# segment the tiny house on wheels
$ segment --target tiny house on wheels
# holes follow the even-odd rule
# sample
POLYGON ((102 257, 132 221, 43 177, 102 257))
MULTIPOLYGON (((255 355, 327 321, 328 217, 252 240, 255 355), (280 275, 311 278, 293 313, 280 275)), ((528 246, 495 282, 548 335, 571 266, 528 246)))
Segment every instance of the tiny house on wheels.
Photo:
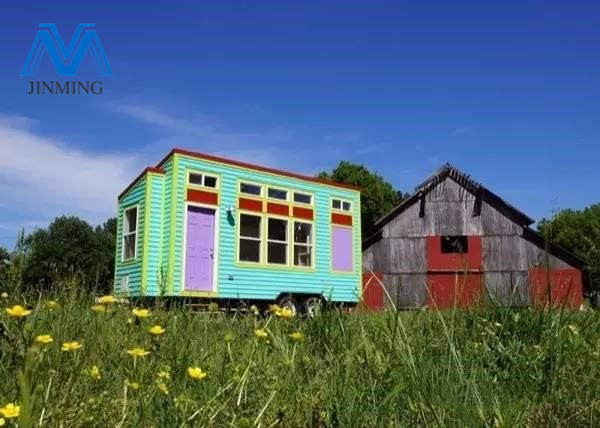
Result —
POLYGON ((362 270, 360 218, 360 191, 353 186, 194 152, 174 149, 157 166, 145 169, 118 197, 118 221, 115 278, 115 294, 132 297, 183 296, 218 300, 222 304, 236 305, 240 302, 277 302, 294 310, 310 310, 322 300, 353 305, 360 299, 362 270))

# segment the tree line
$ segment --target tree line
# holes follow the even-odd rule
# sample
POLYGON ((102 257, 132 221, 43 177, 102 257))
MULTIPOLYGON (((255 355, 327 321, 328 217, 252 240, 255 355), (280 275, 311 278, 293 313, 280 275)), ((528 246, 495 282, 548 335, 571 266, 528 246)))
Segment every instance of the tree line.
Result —
MULTIPOLYGON (((37 290, 48 290, 55 286, 59 279, 72 278, 87 288, 101 292, 109 292, 113 286, 117 221, 112 217, 99 226, 94 227, 79 217, 57 217, 47 228, 40 228, 27 235, 20 233, 13 251, 0 247, 0 290, 17 287, 33 287, 37 290)), ((539 231, 549 240, 559 245, 585 262, 584 275, 588 291, 600 290, 600 204, 595 204, 582 210, 565 209, 549 219, 542 219, 538 224, 539 231)), ((361 187, 361 219, 363 239, 371 235, 376 221, 400 203, 406 195, 396 189, 380 175, 361 165, 343 161, 330 172, 320 172, 320 177, 361 187)))

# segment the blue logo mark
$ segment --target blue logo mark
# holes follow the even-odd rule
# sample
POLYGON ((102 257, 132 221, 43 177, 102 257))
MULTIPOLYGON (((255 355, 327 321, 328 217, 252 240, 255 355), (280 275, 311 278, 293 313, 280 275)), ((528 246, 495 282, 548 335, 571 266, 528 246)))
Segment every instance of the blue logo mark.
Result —
POLYGON ((75 33, 67 49, 55 24, 39 24, 40 29, 37 34, 24 67, 20 76, 34 76, 40 63, 45 50, 48 52, 57 72, 61 76, 72 76, 76 74, 83 59, 85 53, 89 51, 99 75, 103 76, 108 75, 113 75, 112 71, 109 65, 96 31, 88 28, 96 26, 93 24, 79 24, 75 33), (81 41, 77 44, 82 33, 81 41), (51 35, 53 35, 56 42, 53 40, 51 35), (65 63, 70 59, 69 64, 65 63))

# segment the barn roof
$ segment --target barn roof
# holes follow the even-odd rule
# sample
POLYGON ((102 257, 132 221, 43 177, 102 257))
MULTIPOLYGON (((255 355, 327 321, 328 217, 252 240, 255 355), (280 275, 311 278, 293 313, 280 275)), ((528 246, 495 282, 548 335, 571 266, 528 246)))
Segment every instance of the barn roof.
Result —
MULTIPOLYGON (((546 239, 539 233, 529 227, 536 221, 481 184, 449 163, 446 163, 429 177, 417 186, 412 194, 375 223, 373 233, 363 241, 363 249, 367 248, 380 239, 383 227, 427 194, 447 178, 450 178, 471 193, 482 199, 523 228, 523 237, 536 245, 544 247, 546 239)), ((575 267, 582 267, 584 262, 554 243, 548 243, 549 252, 575 267)))

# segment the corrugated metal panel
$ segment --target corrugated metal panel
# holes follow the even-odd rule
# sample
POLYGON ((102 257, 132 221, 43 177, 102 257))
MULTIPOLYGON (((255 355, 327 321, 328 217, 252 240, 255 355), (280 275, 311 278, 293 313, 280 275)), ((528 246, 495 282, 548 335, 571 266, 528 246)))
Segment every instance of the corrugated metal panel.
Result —
MULTIPOLYGON (((178 295, 182 292, 183 230, 185 205, 184 194, 186 169, 195 169, 220 175, 221 194, 219 208, 219 240, 217 273, 218 277, 218 296, 228 298, 240 298, 273 299, 281 292, 322 293, 336 301, 359 301, 362 271, 360 227, 354 226, 354 273, 337 274, 331 271, 330 242, 330 200, 331 196, 353 200, 353 220, 358 226, 360 219, 360 200, 357 192, 260 172, 183 156, 175 155, 178 159, 176 186, 175 223, 177 233, 173 242, 173 294, 178 295), (236 242, 236 226, 228 221, 227 206, 237 206, 237 179, 241 179, 314 193, 316 216, 315 223, 315 270, 303 272, 291 269, 279 269, 272 267, 245 267, 235 264, 236 242)), ((171 187, 169 181, 170 165, 163 165, 167 173, 165 184, 165 206, 170 208, 171 200, 168 194, 171 187)), ((168 239, 166 235, 163 239, 163 248, 168 239)), ((165 217, 165 224, 169 223, 169 217, 165 217)))
POLYGON ((130 295, 139 295, 141 292, 141 286, 142 266, 144 242, 144 226, 145 204, 146 178, 143 178, 133 187, 129 191, 119 202, 118 207, 118 215, 116 251, 117 257, 115 265, 115 293, 123 293, 127 292, 130 295), (136 258, 134 261, 122 262, 123 213, 125 209, 137 204, 138 206, 138 222, 137 227, 136 258), (121 280, 124 276, 128 276, 128 290, 121 290, 121 280))

